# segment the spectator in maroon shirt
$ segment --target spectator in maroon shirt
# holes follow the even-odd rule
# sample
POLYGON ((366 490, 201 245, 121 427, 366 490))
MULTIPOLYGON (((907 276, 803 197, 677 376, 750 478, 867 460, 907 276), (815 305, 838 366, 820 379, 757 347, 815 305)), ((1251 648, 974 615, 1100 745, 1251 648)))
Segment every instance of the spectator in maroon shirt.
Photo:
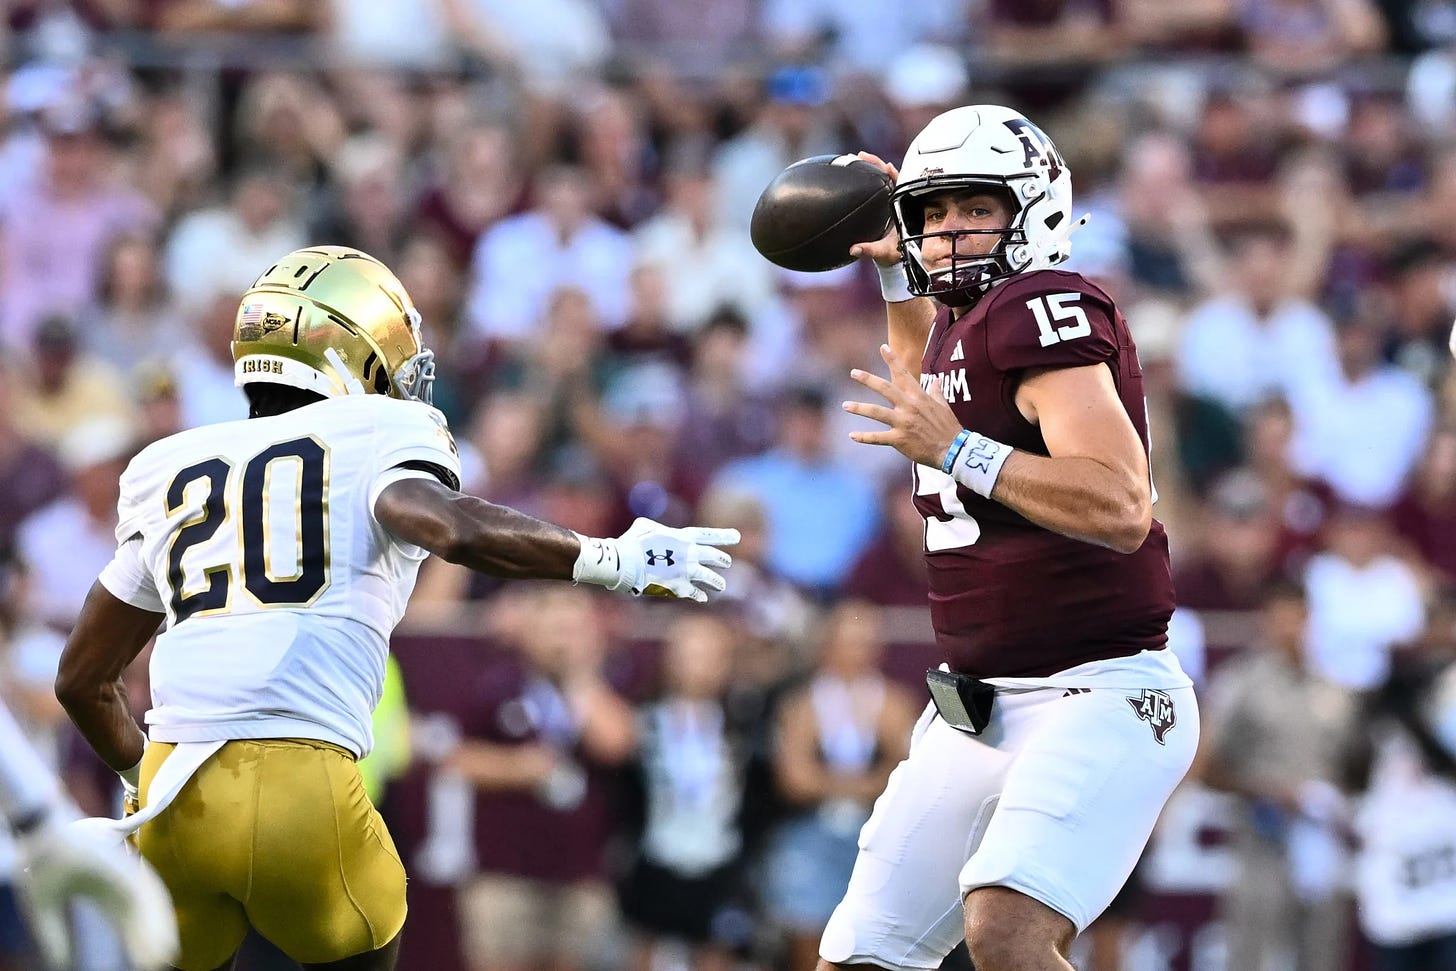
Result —
POLYGON ((1274 181, 1278 163, 1278 132, 1273 128, 1272 103, 1267 92, 1223 89, 1212 91, 1204 104, 1193 136, 1194 170, 1196 180, 1203 188, 1209 212, 1220 225, 1252 224, 1276 210, 1277 197, 1274 181))
POLYGON ((679 444, 701 471, 712 472, 730 459, 764 451, 774 440, 777 418, 772 400, 751 390, 744 379, 749 369, 749 325, 735 309, 723 308, 711 316, 693 337, 691 366, 685 394, 683 421, 694 433, 679 444))
POLYGON ((1004 86, 1011 94, 1015 104, 1048 109, 1058 107, 1081 92, 1096 65, 1119 57, 1126 45, 1113 0, 989 0, 985 26, 985 50, 1010 76, 1004 86))
POLYGON ((21 436, 13 420, 10 386, 0 381, 0 551, 13 547, 18 526, 34 512, 66 491, 66 477, 55 457, 49 450, 21 436))
POLYGON ((1175 559, 1175 587, 1179 606, 1205 610, 1246 610, 1258 607, 1270 582, 1280 574, 1277 519, 1266 489, 1251 473, 1241 468, 1223 476, 1213 489, 1206 506, 1203 549, 1192 557, 1175 559))
POLYGON ((1438 574, 1445 584, 1456 584, 1456 429, 1444 428, 1433 433, 1407 492, 1392 507, 1391 517, 1397 533, 1413 547, 1438 574))
POLYGON ((691 431, 682 421, 685 399, 681 374, 670 365, 660 361, 636 365, 615 376, 604 393, 598 419, 591 430, 582 432, 612 484, 623 530, 638 516, 673 524, 687 523, 706 486, 709 474, 678 445, 691 431))
POLYGON ((606 346, 613 364, 628 367, 647 363, 664 362, 684 373, 691 364, 693 353, 691 342, 685 334, 673 329, 666 300, 667 274, 664 267, 640 261, 632 271, 630 279, 630 302, 628 316, 624 324, 606 336, 606 346))
POLYGON ((474 716, 462 726, 465 739, 446 762, 476 787, 474 842, 480 872, 461 888, 459 902, 468 966, 474 971, 580 971, 602 945, 614 919, 613 895, 606 881, 606 849, 613 827, 605 772, 628 758, 636 744, 633 708, 603 677, 608 646, 594 594, 576 586, 543 587, 527 592, 529 603, 521 617, 519 662, 491 666, 479 675, 474 716))
POLYGON ((913 504, 905 500, 903 483, 896 480, 882 492, 883 525, 879 536, 861 556, 851 570, 844 587, 845 596, 882 606, 926 607, 928 587, 924 550, 925 523, 913 504))
POLYGON ((524 210, 525 191, 517 163, 513 132, 502 124, 480 123, 457 133, 446 147, 443 169, 432 185, 426 189, 417 210, 416 224, 420 230, 436 235, 444 241, 456 270, 462 272, 469 266, 476 241, 489 226, 504 216, 524 210))
POLYGON ((1272 399, 1254 408, 1246 418, 1244 430, 1245 466, 1252 473, 1264 490, 1278 530, 1278 561, 1286 575, 1295 576, 1303 562, 1317 547, 1321 531, 1335 500, 1332 490, 1326 484, 1303 477, 1293 469, 1288 458, 1293 430, 1293 419, 1288 404, 1282 399, 1272 399))

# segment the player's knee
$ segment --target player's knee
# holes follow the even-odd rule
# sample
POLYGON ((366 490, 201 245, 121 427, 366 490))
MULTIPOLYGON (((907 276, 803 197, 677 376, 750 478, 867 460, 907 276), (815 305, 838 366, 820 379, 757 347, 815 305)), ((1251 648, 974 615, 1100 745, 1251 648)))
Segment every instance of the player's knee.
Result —
POLYGON ((969 954, 977 971, 1018 971, 1022 969, 1047 966, 1053 955, 1065 955, 1074 933, 1071 922, 1039 902, 1016 891, 1001 887, 986 887, 972 892, 965 901, 965 934, 969 954))
POLYGON ((978 923, 974 928, 968 925, 966 938, 968 951, 976 971, 1012 971, 1026 965, 1026 957, 1031 949, 1030 943, 1021 939, 1021 931, 1010 927, 996 927, 978 923))

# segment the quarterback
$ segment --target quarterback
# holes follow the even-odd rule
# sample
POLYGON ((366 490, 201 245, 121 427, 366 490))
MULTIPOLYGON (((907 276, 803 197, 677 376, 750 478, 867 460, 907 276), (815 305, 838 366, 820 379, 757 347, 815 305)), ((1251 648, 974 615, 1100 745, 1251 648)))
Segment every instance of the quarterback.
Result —
POLYGON ((389 636, 404 612, 421 561, 430 553, 496 576, 571 580, 701 601, 722 587, 735 530, 671 529, 641 518, 618 539, 590 538, 458 492, 459 461, 444 418, 429 405, 434 355, 422 345, 419 316, 396 276, 371 256, 343 247, 314 247, 290 253, 266 271, 240 301, 232 347, 236 379, 250 402, 250 419, 187 430, 143 449, 122 475, 116 555, 93 586, 61 660, 56 692, 83 736, 123 780, 138 809, 124 827, 168 887, 176 907, 183 971, 229 968, 249 925, 306 968, 370 971, 393 969, 406 910, 404 870, 386 827, 366 796, 355 762, 371 749, 370 715, 382 691, 389 636), (129 713, 120 674, 165 622, 149 663, 153 697, 145 736, 129 713))
POLYGON ((954 109, 933 119, 913 142, 900 169, 862 153, 895 180, 893 226, 885 238, 850 250, 878 263, 890 337, 881 350, 890 378, 855 370, 851 376, 883 397, 885 403, 845 402, 845 410, 882 422, 886 429, 851 433, 860 442, 893 447, 913 461, 913 502, 924 518, 932 622, 946 664, 926 676, 932 700, 865 828, 850 885, 821 938, 821 971, 862 963, 889 969, 934 969, 964 934, 977 971, 1068 971, 1067 946, 1110 902, 1133 869, 1163 805, 1192 762, 1200 726, 1191 684, 1165 646, 1173 595, 1165 532, 1153 518, 1148 433, 1137 353, 1123 317, 1106 291, 1077 274, 1053 269, 1070 254, 1071 182, 1065 163, 1045 133, 1004 106, 978 105, 954 109))

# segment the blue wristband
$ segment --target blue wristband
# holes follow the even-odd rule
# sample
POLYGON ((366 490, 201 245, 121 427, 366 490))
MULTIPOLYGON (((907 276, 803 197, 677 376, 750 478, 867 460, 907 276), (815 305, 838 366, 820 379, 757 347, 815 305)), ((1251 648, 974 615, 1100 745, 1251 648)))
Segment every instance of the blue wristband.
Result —
POLYGON ((950 474, 959 453, 972 434, 969 429, 962 429, 955 438, 947 451, 942 463, 942 472, 950 474))

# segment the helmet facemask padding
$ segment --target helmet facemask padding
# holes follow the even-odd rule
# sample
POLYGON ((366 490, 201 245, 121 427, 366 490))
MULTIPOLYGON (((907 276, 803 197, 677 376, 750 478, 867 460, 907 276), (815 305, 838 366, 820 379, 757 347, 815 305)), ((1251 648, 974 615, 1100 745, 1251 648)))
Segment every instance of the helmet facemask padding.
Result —
POLYGON ((435 379, 435 354, 423 344, 421 318, 417 310, 412 307, 406 311, 410 326, 421 349, 402 364, 390 378, 403 397, 432 405, 433 383, 435 379))

